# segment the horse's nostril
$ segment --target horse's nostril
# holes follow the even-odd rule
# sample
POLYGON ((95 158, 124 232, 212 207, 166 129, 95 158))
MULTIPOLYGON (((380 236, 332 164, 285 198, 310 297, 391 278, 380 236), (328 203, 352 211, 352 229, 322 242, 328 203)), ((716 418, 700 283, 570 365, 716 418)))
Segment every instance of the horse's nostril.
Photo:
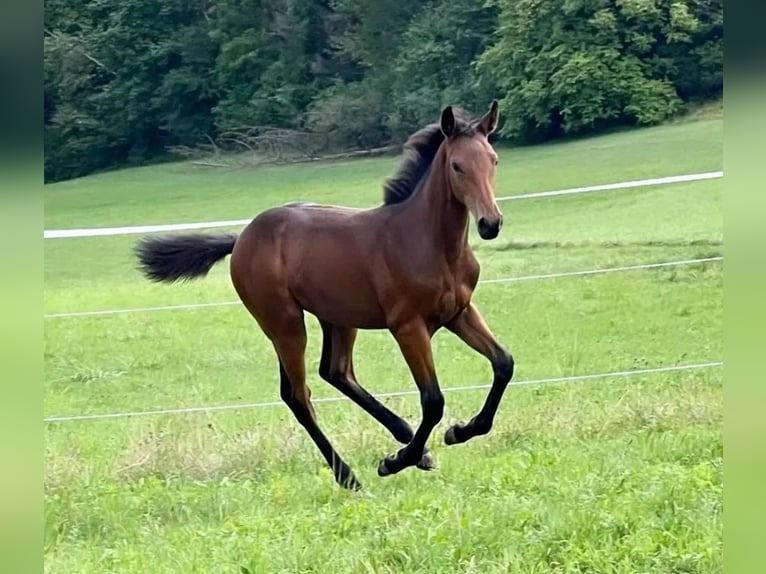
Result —
POLYGON ((493 239, 498 235, 501 225, 501 219, 491 221, 484 217, 480 217, 477 222, 477 228, 480 236, 484 239, 493 239))

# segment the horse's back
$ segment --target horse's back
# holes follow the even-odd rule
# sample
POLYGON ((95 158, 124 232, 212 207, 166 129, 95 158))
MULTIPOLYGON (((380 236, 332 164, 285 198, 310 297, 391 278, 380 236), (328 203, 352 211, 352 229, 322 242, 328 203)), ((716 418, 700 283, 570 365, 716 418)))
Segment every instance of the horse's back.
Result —
POLYGON ((290 227, 293 232, 311 228, 317 231, 328 230, 338 226, 347 226, 350 222, 349 217, 353 217, 369 210, 303 201, 293 201, 264 210, 255 217, 242 232, 242 236, 257 236, 262 240, 285 227, 290 227))
POLYGON ((306 310, 331 323, 352 326, 381 327, 385 324, 379 307, 373 271, 378 251, 379 226, 384 223, 372 210, 342 207, 304 202, 294 202, 264 211, 255 218, 242 233, 232 256, 232 274, 235 281, 251 285, 258 283, 257 290, 266 298, 265 291, 283 289, 306 310))
POLYGON ((280 208, 302 208, 312 210, 319 210, 343 213, 346 214, 368 211, 362 208, 356 208, 352 207, 318 203, 306 201, 294 201, 283 204, 280 208))

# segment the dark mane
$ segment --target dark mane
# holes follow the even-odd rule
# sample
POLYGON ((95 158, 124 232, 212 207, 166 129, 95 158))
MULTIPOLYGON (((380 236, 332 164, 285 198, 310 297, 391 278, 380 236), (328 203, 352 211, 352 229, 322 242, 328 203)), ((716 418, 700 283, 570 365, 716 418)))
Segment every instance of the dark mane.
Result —
MULTIPOLYGON (((438 150, 444 140, 444 136, 439 123, 427 125, 410 136, 404 145, 398 169, 395 174, 384 182, 383 189, 385 206, 402 202, 411 196, 417 188, 420 182, 429 169, 438 150)), ((475 128, 474 122, 467 112, 457 107, 453 107, 453 112, 455 119, 455 135, 471 135, 475 128)))

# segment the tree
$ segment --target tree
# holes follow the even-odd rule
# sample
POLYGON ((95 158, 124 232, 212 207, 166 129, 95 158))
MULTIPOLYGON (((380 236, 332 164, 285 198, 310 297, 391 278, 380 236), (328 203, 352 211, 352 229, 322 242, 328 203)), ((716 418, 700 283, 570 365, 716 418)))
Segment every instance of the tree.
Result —
POLYGON ((162 155, 169 144, 202 136, 210 129, 210 109, 213 97, 210 71, 215 48, 207 39, 204 27, 206 0, 161 0, 149 3, 138 0, 92 0, 85 2, 53 0, 46 5, 45 80, 47 105, 45 131, 46 159, 46 179, 75 176, 124 162, 143 161, 162 155))
POLYGON ((659 122, 682 110, 682 99, 698 89, 700 94, 713 94, 720 86, 720 79, 712 73, 720 46, 716 42, 716 10, 721 0, 625 0, 616 3, 606 0, 497 0, 500 12, 494 43, 482 56, 480 66, 482 73, 496 78, 505 95, 501 103, 507 121, 500 134, 521 141, 532 141, 567 134, 578 134, 617 124, 650 124, 659 122), (691 62, 704 65, 704 81, 690 73, 691 62), (703 46, 696 56, 688 49, 696 45, 703 46))
POLYGON ((435 121, 444 105, 459 105, 474 110, 485 109, 494 97, 493 79, 476 73, 475 63, 488 44, 496 22, 496 9, 471 0, 437 0, 424 4, 415 14, 404 33, 398 53, 391 68, 392 100, 387 115, 387 124, 398 138, 402 138, 423 125, 435 121))
POLYGON ((723 0, 424 0, 156 0, 45 0, 44 82, 45 177, 47 181, 78 176, 109 167, 164 158, 175 145, 193 146, 237 128, 272 127, 313 132, 311 141, 325 141, 328 148, 370 148, 401 141, 418 128, 435 120, 444 104, 457 104, 472 110, 484 109, 491 99, 500 97, 504 121, 499 137, 526 143, 567 134, 583 134, 614 125, 658 123, 682 110, 686 102, 719 96, 722 88, 723 0))

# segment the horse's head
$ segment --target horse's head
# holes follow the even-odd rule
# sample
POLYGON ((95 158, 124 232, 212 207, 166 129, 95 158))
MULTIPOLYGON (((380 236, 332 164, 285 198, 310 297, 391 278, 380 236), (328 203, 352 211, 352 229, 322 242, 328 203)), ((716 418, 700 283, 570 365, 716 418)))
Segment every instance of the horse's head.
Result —
POLYGON ((475 220, 479 234, 485 240, 494 239, 498 235, 503 223, 503 217, 495 199, 494 186, 494 179, 498 156, 488 140, 488 136, 496 129, 498 121, 498 103, 493 101, 488 112, 467 130, 459 129, 451 106, 446 107, 441 114, 441 129, 445 136, 447 176, 451 190, 457 200, 464 204, 475 220))

